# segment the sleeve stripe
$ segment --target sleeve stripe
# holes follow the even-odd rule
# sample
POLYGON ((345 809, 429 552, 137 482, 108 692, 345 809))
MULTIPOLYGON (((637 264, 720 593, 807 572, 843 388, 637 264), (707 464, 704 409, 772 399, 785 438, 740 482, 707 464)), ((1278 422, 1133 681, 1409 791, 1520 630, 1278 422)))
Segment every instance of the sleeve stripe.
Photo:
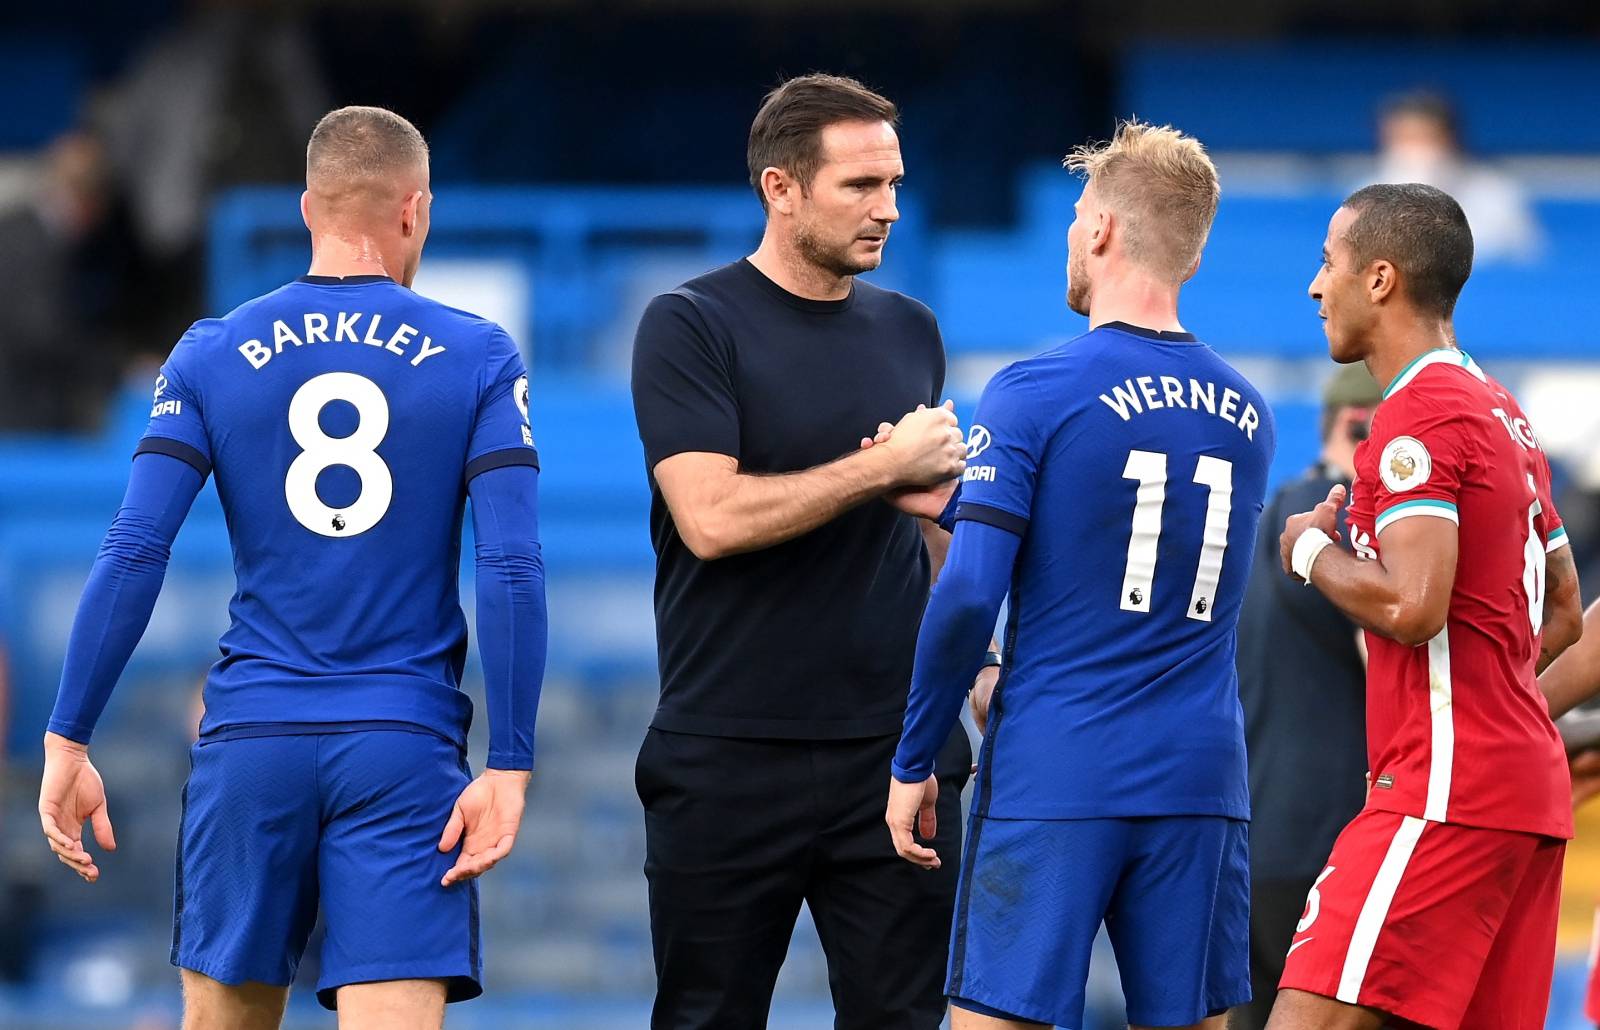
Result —
POLYGON ((200 474, 203 479, 209 475, 213 464, 198 449, 184 442, 169 438, 150 436, 141 440, 135 449, 134 456, 147 453, 163 454, 181 460, 194 467, 200 474))
POLYGON ((537 451, 526 447, 512 447, 489 452, 471 460, 466 466, 463 482, 469 482, 478 475, 496 469, 511 466, 530 466, 538 471, 540 467, 537 451))
POLYGON ((1546 552, 1551 553, 1570 543, 1569 539, 1564 527, 1557 527, 1550 535, 1546 543, 1546 552))
POLYGON ((1020 537, 1025 535, 1028 525, 1028 519, 992 506, 971 502, 963 502, 958 505, 954 517, 955 521, 967 520, 984 523, 1012 533, 1020 537))
POLYGON ((1456 505, 1449 501, 1429 499, 1418 499, 1404 502, 1389 508, 1377 517, 1375 532, 1381 533, 1388 526, 1401 519, 1422 515, 1444 518, 1459 525, 1459 518, 1456 505))

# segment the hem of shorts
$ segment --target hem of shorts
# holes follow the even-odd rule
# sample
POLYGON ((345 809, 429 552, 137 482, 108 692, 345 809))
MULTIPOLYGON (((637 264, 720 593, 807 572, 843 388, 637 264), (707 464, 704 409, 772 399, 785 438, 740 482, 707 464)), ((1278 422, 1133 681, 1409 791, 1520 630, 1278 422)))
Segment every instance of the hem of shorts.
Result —
POLYGON ((453 1003, 475 999, 483 993, 480 970, 474 970, 458 958, 434 961, 423 960, 362 966, 341 971, 333 977, 326 972, 320 977, 315 992, 320 1005, 330 1011, 336 1011, 336 993, 341 987, 361 984, 417 979, 444 980, 447 984, 446 1003, 453 1003))
POLYGON ((1043 822, 1106 819, 1159 818, 1217 818, 1247 823, 1251 820, 1248 808, 1220 806, 1215 803, 1189 802, 1179 800, 1151 808, 1136 806, 1113 806, 1109 807, 1073 805, 1036 809, 1021 813, 1006 811, 997 815, 992 809, 978 814, 979 818, 995 821, 1028 822, 1043 822))
POLYGON ((847 720, 828 721, 822 720, 758 719, 700 715, 658 709, 651 721, 651 728, 668 732, 720 737, 808 740, 854 739, 900 735, 904 720, 903 713, 890 713, 847 720))
POLYGON ((973 991, 964 985, 960 993, 947 995, 951 1004, 967 1001, 1010 1014, 1017 1019, 1039 1023, 1049 1027, 1069 1027, 1077 1025, 1063 1017, 1066 1014, 1049 1014, 1031 1003, 1006 1000, 997 1000, 998 996, 982 991, 973 991))
MULTIPOLYGON (((1418 1007, 1407 1000, 1391 997, 1363 986, 1354 1005, 1376 1009, 1387 1016, 1399 1018, 1423 1027, 1440 1026, 1445 1021, 1436 1009, 1418 1007)), ((1313 983, 1308 980, 1297 982, 1286 972, 1278 985, 1278 990, 1297 990, 1321 996, 1344 1005, 1352 1004, 1337 997, 1339 982, 1323 979, 1313 983)))
POLYGON ((255 975, 254 972, 244 971, 242 967, 225 963, 205 962, 178 953, 170 957, 171 964, 178 968, 200 974, 229 986, 238 986, 247 982, 261 983, 270 986, 288 988, 294 980, 295 970, 268 976, 255 975))
POLYGON ((1474 829, 1479 829, 1522 834, 1543 838, 1562 840, 1572 840, 1575 836, 1575 827, 1571 821, 1567 821, 1554 831, 1548 827, 1538 828, 1533 825, 1508 825, 1478 820, 1449 817, 1443 820, 1428 819, 1421 804, 1408 804, 1386 803, 1388 798, 1370 798, 1362 811, 1376 811, 1420 819, 1431 822, 1474 829))
POLYGON ((1206 1006, 1179 1010, 1139 1010, 1129 1007, 1126 1012, 1128 1024, 1155 1027, 1177 1027, 1197 1024, 1214 1015, 1220 1014, 1236 1006, 1245 1004, 1252 1000, 1252 992, 1248 982, 1235 984, 1230 991, 1222 993, 1221 997, 1229 1000, 1219 1004, 1210 1004, 1209 999, 1206 1006))

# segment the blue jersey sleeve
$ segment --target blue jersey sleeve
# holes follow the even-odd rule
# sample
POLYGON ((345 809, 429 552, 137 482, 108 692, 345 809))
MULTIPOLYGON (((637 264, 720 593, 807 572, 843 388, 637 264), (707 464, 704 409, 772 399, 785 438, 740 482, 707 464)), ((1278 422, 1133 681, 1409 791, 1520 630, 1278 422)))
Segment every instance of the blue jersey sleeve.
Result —
POLYGON ((465 478, 469 482, 478 475, 492 469, 516 465, 540 467, 529 419, 530 392, 528 376, 514 343, 505 331, 497 327, 489 340, 477 413, 469 440, 465 478))
POLYGON ((213 457, 203 418, 203 403, 199 389, 201 366, 200 356, 201 332, 197 326, 190 329, 174 348, 156 378, 149 424, 136 449, 136 454, 151 453, 165 454, 180 459, 195 468, 203 479, 210 473, 213 457))
POLYGON ((1013 364, 997 373, 986 387, 975 413, 968 440, 967 465, 960 488, 960 499, 954 519, 982 522, 1022 536, 1031 517, 1039 467, 1048 436, 1041 425, 1042 402, 1039 389, 1025 370, 1013 364))
POLYGON ((103 542, 87 580, 71 630, 57 700, 47 728, 52 732, 87 745, 107 700, 148 623, 162 585, 172 543, 204 481, 188 460, 153 452, 134 460, 125 497, 103 542))
POLYGON ((488 768, 518 770, 532 769, 535 720, 546 661, 548 634, 543 562, 537 522, 537 470, 524 466, 504 466, 473 478, 469 484, 476 544, 477 629, 484 671, 489 732, 488 768))
POLYGON ((962 699, 978 673, 1002 601, 1007 591, 1021 541, 1018 535, 979 521, 958 523, 945 563, 931 595, 917 641, 914 668, 902 734, 892 766, 892 775, 903 782, 921 782, 933 774, 936 756, 959 715, 962 699))

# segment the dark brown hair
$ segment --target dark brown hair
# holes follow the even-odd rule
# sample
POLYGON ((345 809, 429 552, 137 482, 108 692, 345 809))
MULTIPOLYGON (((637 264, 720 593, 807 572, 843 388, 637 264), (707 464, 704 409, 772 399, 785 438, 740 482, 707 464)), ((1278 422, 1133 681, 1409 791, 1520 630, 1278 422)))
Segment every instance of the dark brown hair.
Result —
POLYGON ((1462 208, 1450 195, 1429 185, 1413 183, 1372 185, 1352 193, 1342 204, 1357 215, 1344 235, 1359 270, 1376 260, 1385 259, 1400 269, 1402 286, 1410 301, 1423 311, 1446 319, 1451 316, 1458 297, 1471 272, 1474 248, 1471 231, 1462 208))
POLYGON ((762 174, 767 167, 780 167, 807 189, 823 162, 821 131, 831 124, 854 121, 899 123, 897 106, 853 78, 815 73, 787 80, 766 96, 751 126, 747 149, 747 161, 751 185, 766 206, 761 184, 762 174))

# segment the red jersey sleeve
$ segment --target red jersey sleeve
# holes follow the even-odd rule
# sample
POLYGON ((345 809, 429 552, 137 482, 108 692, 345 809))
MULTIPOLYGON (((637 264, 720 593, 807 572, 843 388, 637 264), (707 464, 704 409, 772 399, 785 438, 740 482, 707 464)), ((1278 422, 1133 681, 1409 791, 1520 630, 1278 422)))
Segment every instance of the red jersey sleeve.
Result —
POLYGON ((1472 422, 1449 398, 1413 388, 1397 393, 1380 407, 1373 421, 1371 446, 1377 451, 1375 479, 1362 485, 1371 491, 1375 536, 1400 519, 1422 515, 1445 518, 1459 525, 1457 497, 1477 450, 1472 422))

